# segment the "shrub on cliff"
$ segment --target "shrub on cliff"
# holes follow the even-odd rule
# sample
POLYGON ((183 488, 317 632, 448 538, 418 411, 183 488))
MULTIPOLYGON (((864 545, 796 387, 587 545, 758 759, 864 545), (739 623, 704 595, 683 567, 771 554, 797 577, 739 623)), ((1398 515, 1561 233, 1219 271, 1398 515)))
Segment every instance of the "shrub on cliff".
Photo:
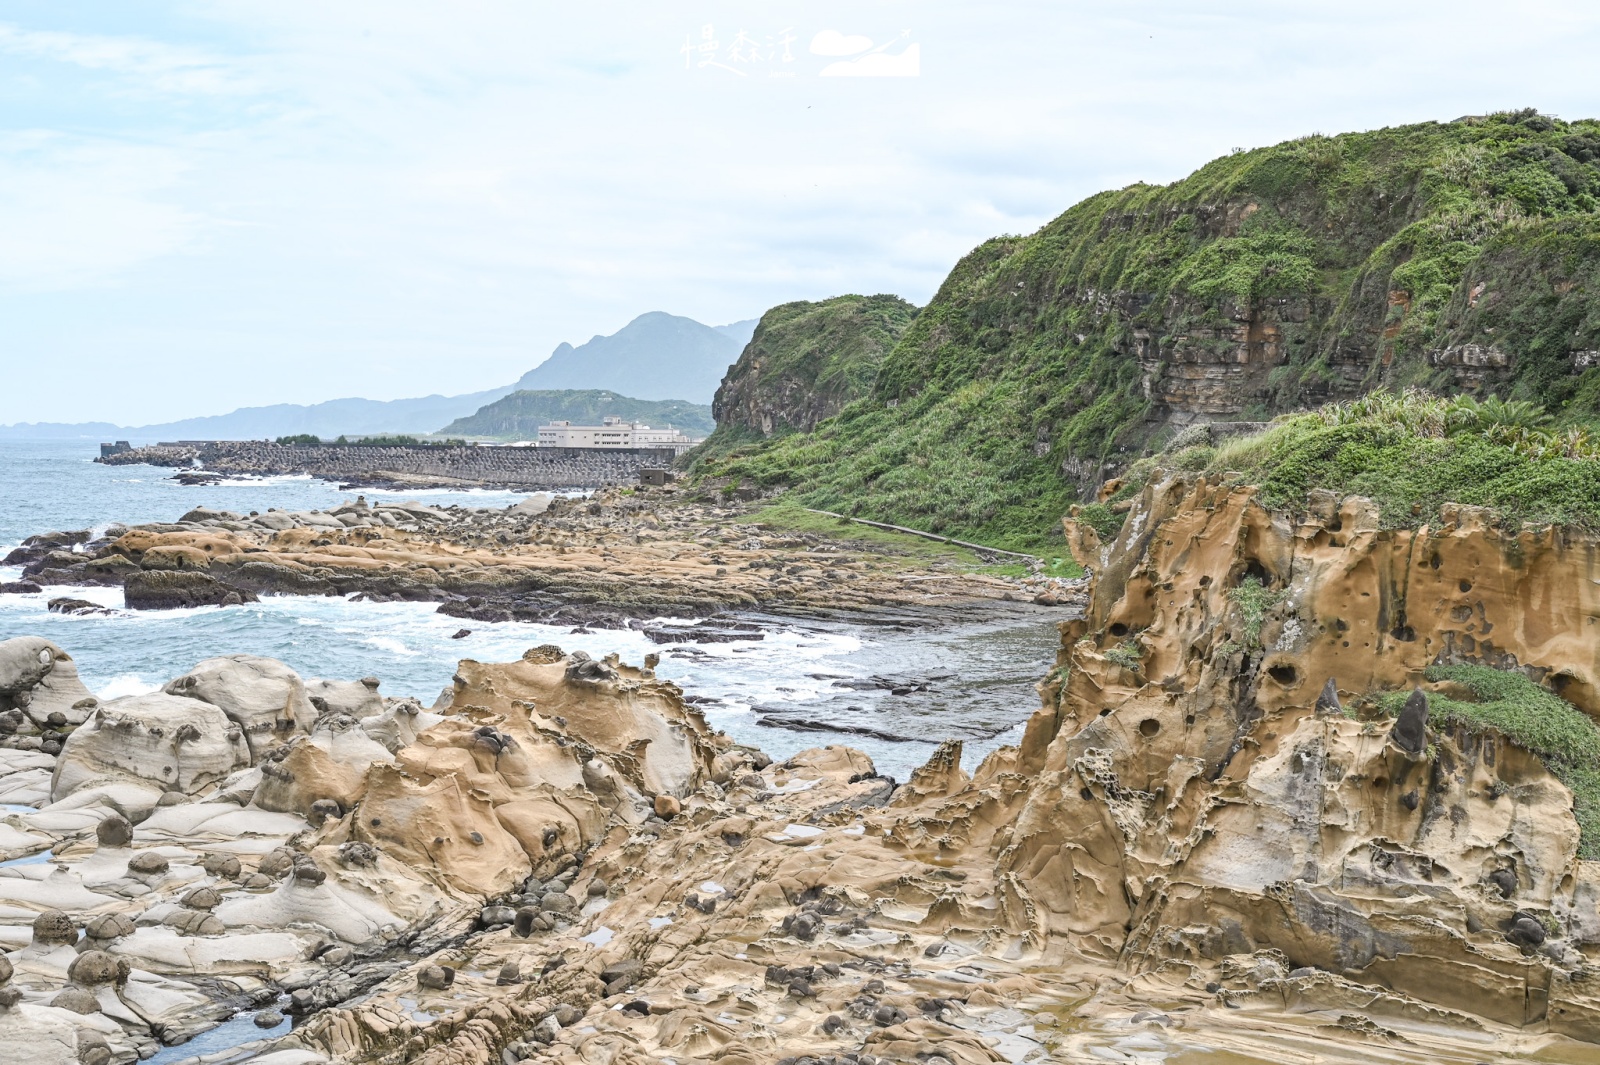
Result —
POLYGON ((1302 508, 1313 488, 1373 498, 1385 527, 1413 527, 1438 520, 1441 505, 1451 503, 1493 508, 1509 526, 1522 522, 1566 524, 1600 531, 1600 448, 1583 425, 1549 428, 1549 415, 1535 403, 1447 399, 1414 389, 1397 394, 1382 392, 1282 420, 1262 433, 1230 439, 1217 448, 1198 446, 1135 464, 1118 496, 1131 496, 1161 467, 1202 470, 1214 478, 1233 477, 1258 486, 1264 506, 1292 509, 1302 508))

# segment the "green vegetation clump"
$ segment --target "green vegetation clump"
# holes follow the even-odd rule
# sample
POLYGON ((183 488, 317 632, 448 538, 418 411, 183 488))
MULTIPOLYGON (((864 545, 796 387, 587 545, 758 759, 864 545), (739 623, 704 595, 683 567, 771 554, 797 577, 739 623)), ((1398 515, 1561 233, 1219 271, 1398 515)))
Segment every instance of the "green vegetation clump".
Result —
POLYGON ((481 408, 472 415, 455 420, 440 431, 503 440, 530 440, 536 438, 539 426, 562 420, 581 425, 599 425, 605 416, 648 424, 656 428, 673 427, 694 438, 711 433, 714 425, 710 406, 679 400, 656 401, 635 399, 606 390, 585 390, 526 390, 514 392, 481 408))
POLYGON ((808 430, 871 391, 883 360, 915 319, 919 308, 895 295, 864 296, 851 294, 816 302, 797 301, 775 307, 764 313, 750 341, 724 379, 712 406, 718 428, 704 444, 684 462, 692 471, 709 458, 724 455, 744 445, 808 430))
MULTIPOLYGON (((1263 433, 1231 439, 1215 449, 1205 449, 1205 471, 1216 478, 1234 474, 1259 487, 1261 501, 1268 507, 1298 509, 1313 488, 1373 498, 1385 527, 1413 527, 1438 520, 1440 505, 1451 503, 1494 508, 1504 523, 1556 523, 1600 530, 1600 442, 1582 424, 1556 428, 1550 415, 1532 401, 1445 399, 1413 388, 1400 393, 1376 392, 1349 403, 1330 405, 1314 412, 1282 419, 1263 433)), ((1122 491, 1131 492, 1160 465, 1181 465, 1188 451, 1138 466, 1122 491)))
MULTIPOLYGON (((882 363, 869 391, 811 431, 742 442, 705 457, 695 473, 752 486, 788 486, 804 503, 988 543, 1037 550, 1059 543, 1059 517, 1107 477, 1160 450, 1171 434, 1165 377, 1178 359, 1246 366, 1228 396, 1239 419, 1255 421, 1384 388, 1460 392, 1464 386, 1545 406, 1564 427, 1600 414, 1600 359, 1578 360, 1578 352, 1600 351, 1600 121, 1563 122, 1528 110, 1329 137, 1318 135, 1220 158, 1170 186, 1139 184, 1087 198, 1033 234, 988 240, 959 263, 882 363), (1272 325, 1272 336, 1244 337, 1243 320, 1272 325)), ((1366 458, 1379 464, 1378 480, 1392 479, 1407 462, 1435 469, 1458 442, 1473 452, 1458 468, 1518 477, 1491 440, 1421 437, 1362 450, 1356 427, 1301 427, 1299 465, 1324 468, 1333 450, 1348 481, 1366 458)), ((1290 470, 1281 488, 1300 490, 1304 478, 1290 470)))
POLYGON ((1260 636, 1267 612, 1284 598, 1284 592, 1271 590, 1256 576, 1247 576, 1234 588, 1228 592, 1228 598, 1239 610, 1242 628, 1241 633, 1246 647, 1251 649, 1260 648, 1260 636))
MULTIPOLYGON (((1429 694, 1430 725, 1439 731, 1461 727, 1475 733, 1493 729, 1535 755, 1574 795, 1574 814, 1580 829, 1579 857, 1600 860, 1600 726, 1579 710, 1519 672, 1503 671, 1471 663, 1429 667, 1425 674, 1429 681, 1452 681, 1467 689, 1476 701, 1459 700, 1436 694, 1429 694)), ((1404 691, 1377 696, 1377 704, 1391 716, 1398 714, 1408 695, 1404 691)))
POLYGON ((408 447, 419 446, 442 447, 458 447, 467 446, 467 441, 460 438, 430 438, 424 439, 409 435, 370 435, 351 438, 342 435, 331 442, 330 446, 345 447, 408 447))
POLYGON ((294 434, 277 437, 275 443, 282 446, 319 446, 322 442, 319 436, 312 434, 294 434))
POLYGON ((416 437, 409 435, 375 435, 363 436, 351 439, 341 434, 333 443, 334 446, 360 446, 383 447, 416 446, 423 442, 416 437))
POLYGON ((1109 542, 1116 538, 1120 532, 1125 516, 1115 513, 1108 503, 1093 503, 1078 508, 1075 516, 1077 520, 1093 528, 1103 542, 1109 542))
POLYGON ((1142 652, 1138 644, 1132 641, 1126 641, 1103 651, 1103 658, 1131 672, 1138 672, 1142 666, 1143 657, 1142 652))

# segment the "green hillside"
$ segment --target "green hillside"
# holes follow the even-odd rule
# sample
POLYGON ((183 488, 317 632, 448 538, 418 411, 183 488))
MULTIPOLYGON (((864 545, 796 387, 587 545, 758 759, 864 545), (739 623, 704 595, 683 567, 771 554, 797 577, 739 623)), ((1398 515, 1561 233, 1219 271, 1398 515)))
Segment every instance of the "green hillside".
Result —
POLYGON ((690 461, 699 462, 745 443, 810 429, 870 392, 883 361, 917 315, 917 307, 894 295, 846 295, 816 302, 798 301, 774 307, 763 315, 749 344, 724 378, 712 406, 718 429, 690 461))
POLYGON ((658 428, 672 426, 695 438, 710 433, 714 425, 710 407, 678 400, 655 401, 634 399, 606 390, 524 390, 515 392, 481 408, 474 414, 458 419, 439 431, 441 435, 484 437, 508 440, 534 439, 539 426, 557 420, 566 420, 580 424, 598 424, 601 418, 608 416, 645 423, 658 428))
POLYGON ((1077 499, 1196 420, 1258 420, 1387 387, 1423 386, 1445 395, 1467 393, 1534 400, 1568 423, 1600 416, 1600 121, 1566 122, 1523 111, 1329 137, 1318 135, 1221 158, 1169 186, 1136 185, 1091 196, 1032 235, 992 239, 963 258, 883 363, 870 393, 813 430, 746 447, 703 464, 718 482, 791 486, 800 503, 994 543, 1030 548, 1058 542, 1057 519, 1077 499))

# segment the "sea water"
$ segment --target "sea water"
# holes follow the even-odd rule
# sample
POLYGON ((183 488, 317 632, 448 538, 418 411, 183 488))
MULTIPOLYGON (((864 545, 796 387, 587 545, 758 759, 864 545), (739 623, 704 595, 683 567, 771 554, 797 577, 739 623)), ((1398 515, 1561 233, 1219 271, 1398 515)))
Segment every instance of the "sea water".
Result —
MULTIPOLYGON (((844 742, 868 752, 880 770, 903 780, 945 738, 962 738, 969 767, 985 752, 1019 737, 1021 725, 1039 702, 1032 687, 1053 661, 1059 612, 1017 610, 983 622, 883 626, 866 621, 804 621, 756 615, 761 637, 722 643, 656 645, 641 632, 516 623, 480 623, 437 613, 436 604, 352 602, 343 598, 283 596, 235 607, 126 612, 118 588, 53 587, 32 595, 0 595, 0 640, 30 634, 50 639, 72 655, 87 686, 103 699, 150 692, 209 656, 245 653, 280 659, 303 676, 340 679, 379 678, 384 695, 413 696, 432 706, 464 657, 487 662, 516 660, 529 647, 551 644, 601 657, 614 652, 635 666, 652 651, 662 656, 656 673, 679 684, 713 725, 780 758, 808 747, 844 742), (60 595, 102 604, 110 614, 70 616, 48 612, 47 602, 60 595), (887 675, 907 680, 900 694, 867 680, 887 675)), ((95 465, 92 443, 0 442, 0 557, 31 533, 175 519, 196 505, 240 511, 327 509, 355 496, 334 485, 305 478, 244 479, 208 486, 180 486, 160 467, 95 465)), ((436 506, 506 506, 523 498, 513 492, 362 491, 369 498, 420 499, 436 506)), ((20 569, 0 567, 0 582, 19 579, 20 569)))

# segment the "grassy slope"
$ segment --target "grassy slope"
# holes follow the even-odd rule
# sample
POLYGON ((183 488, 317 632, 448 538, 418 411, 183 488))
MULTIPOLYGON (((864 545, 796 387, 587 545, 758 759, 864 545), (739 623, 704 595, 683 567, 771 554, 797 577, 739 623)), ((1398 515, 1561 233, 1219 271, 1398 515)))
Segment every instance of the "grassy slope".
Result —
POLYGON ((883 360, 917 315, 917 307, 894 295, 845 295, 817 302, 797 301, 774 307, 763 315, 750 342, 724 378, 713 407, 718 425, 710 439, 687 462, 692 467, 744 445, 812 428, 816 422, 871 391, 883 360), (748 414, 756 406, 773 417, 770 433, 748 414))
MULTIPOLYGON (((1183 446, 1181 437, 1168 452, 1134 462, 1110 503, 1132 497, 1161 469, 1177 469, 1257 485, 1265 506, 1295 510, 1303 508, 1311 491, 1324 488, 1339 496, 1364 495, 1377 502, 1384 527, 1411 527, 1438 522, 1440 506, 1447 503, 1489 507, 1510 527, 1522 522, 1562 524, 1600 532, 1600 440, 1582 429, 1553 427, 1523 435, 1499 426, 1450 424, 1455 403, 1410 390, 1399 396, 1375 395, 1311 413, 1284 417, 1261 433, 1229 439, 1220 446, 1183 446)), ((1077 515, 1109 537, 1119 529, 1123 519, 1104 503, 1075 508, 1077 515)))
POLYGON ((1239 311, 1288 300, 1305 307, 1304 320, 1284 326, 1287 357, 1248 416, 1270 416, 1384 384, 1443 383, 1427 353, 1454 343, 1493 344, 1517 357, 1509 388, 1580 416, 1600 404, 1600 369, 1568 375, 1567 352, 1600 348, 1600 167, 1600 122, 1559 123, 1528 112, 1302 140, 1218 159, 1170 187, 1137 185, 1086 199, 1033 235, 990 240, 963 259, 884 363, 870 393, 812 432, 755 444, 703 463, 702 470, 748 484, 791 486, 803 503, 1005 546, 1036 548, 1058 543, 1057 520, 1085 486, 1160 444, 1163 428, 1151 420, 1136 351, 1142 334, 1159 339, 1232 328, 1239 311))
POLYGON ((709 407, 678 400, 653 401, 634 399, 606 390, 526 390, 513 393, 481 408, 475 414, 458 419, 439 431, 445 435, 480 436, 511 440, 534 439, 539 426, 555 420, 569 420, 578 424, 598 424, 603 416, 615 416, 626 420, 643 422, 659 428, 670 425, 694 436, 711 432, 713 424, 709 407))
MULTIPOLYGON (((1502 671, 1479 665, 1430 666, 1425 675, 1431 681, 1453 681, 1471 694, 1471 700, 1459 700, 1436 694, 1429 696, 1430 723, 1436 731, 1464 726, 1471 734, 1492 730, 1541 758, 1549 770, 1573 792, 1573 812, 1580 828, 1579 858, 1600 860, 1600 727, 1581 711, 1518 672, 1502 671)), ((1375 702, 1389 716, 1397 716, 1409 693, 1395 692, 1376 695, 1375 702)))

